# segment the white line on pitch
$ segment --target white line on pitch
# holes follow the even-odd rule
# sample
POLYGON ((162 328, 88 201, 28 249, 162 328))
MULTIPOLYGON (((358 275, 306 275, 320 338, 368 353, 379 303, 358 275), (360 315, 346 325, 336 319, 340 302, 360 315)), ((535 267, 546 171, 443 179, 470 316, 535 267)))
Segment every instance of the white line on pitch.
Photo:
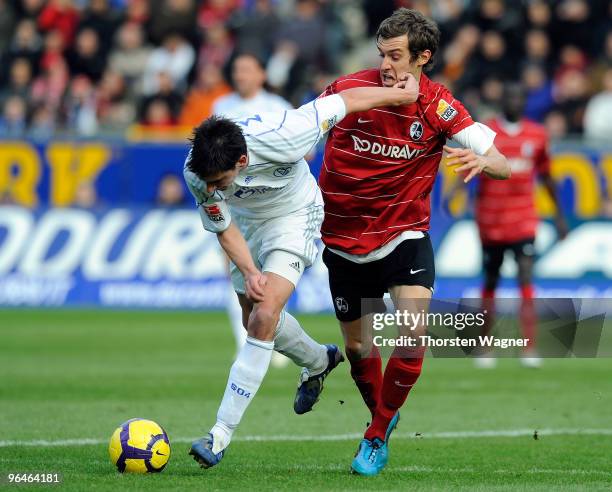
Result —
MULTIPOLYGON (((498 437, 520 437, 531 436, 535 433, 533 429, 515 429, 511 430, 456 431, 423 433, 415 434, 398 433, 394 434, 394 440, 401 439, 464 439, 498 437)), ((352 434, 322 435, 257 435, 237 436, 232 440, 236 442, 244 441, 269 442, 333 441, 342 441, 360 439, 362 434, 352 434)), ((19 446, 32 447, 52 447, 108 444, 108 439, 83 438, 81 439, 46 440, 0 440, 0 447, 15 447, 19 446)), ((538 436, 574 435, 612 436, 612 429, 537 429, 538 436)), ((175 443, 188 443, 197 438, 178 437, 170 440, 175 443)))

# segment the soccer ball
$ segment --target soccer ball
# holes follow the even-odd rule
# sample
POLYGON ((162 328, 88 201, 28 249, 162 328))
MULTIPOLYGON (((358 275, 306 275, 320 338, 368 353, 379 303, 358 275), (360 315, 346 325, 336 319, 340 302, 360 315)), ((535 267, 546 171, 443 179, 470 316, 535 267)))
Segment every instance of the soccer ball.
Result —
POLYGON ((168 437, 163 428, 153 421, 139 418, 133 418, 124 423, 114 431, 109 444, 109 453, 111 461, 117 468, 119 472, 140 473, 160 472, 165 468, 170 456, 170 446, 168 437))

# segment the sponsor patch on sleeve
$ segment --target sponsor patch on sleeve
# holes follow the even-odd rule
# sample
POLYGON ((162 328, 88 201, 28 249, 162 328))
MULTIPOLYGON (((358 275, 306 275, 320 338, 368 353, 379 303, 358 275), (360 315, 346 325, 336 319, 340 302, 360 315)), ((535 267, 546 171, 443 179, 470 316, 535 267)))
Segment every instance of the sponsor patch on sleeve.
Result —
POLYGON ((327 132, 329 130, 336 124, 337 120, 337 116, 334 115, 334 116, 328 119, 324 120, 321 124, 321 129, 323 132, 327 132))
POLYGON ((458 111, 446 101, 444 99, 440 99, 437 109, 437 115, 445 121, 450 121, 458 115, 458 111))
POLYGON ((221 222, 225 220, 224 216, 219 206, 217 205, 210 205, 208 206, 204 206, 204 209, 207 216, 211 221, 216 222, 221 222))

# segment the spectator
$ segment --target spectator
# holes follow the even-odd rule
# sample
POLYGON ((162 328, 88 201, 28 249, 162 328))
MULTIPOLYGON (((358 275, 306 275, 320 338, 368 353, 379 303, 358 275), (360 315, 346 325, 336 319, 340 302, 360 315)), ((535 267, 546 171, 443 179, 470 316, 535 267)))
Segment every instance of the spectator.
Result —
POLYGON ((525 38, 525 58, 523 62, 525 64, 536 64, 544 67, 547 73, 548 74, 552 73, 553 68, 550 38, 545 31, 538 29, 532 29, 527 32, 525 38))
POLYGON ((106 57, 104 51, 101 47, 99 38, 97 32, 91 28, 86 28, 78 33, 75 47, 67 52, 67 60, 72 76, 84 75, 96 84, 100 80, 106 64, 106 57))
POLYGON ((136 115, 135 103, 128 97, 125 79, 120 73, 108 70, 104 73, 96 94, 96 111, 99 123, 101 128, 110 130, 127 129, 134 120, 136 115))
POLYGON ((20 18, 36 22, 39 17, 41 12, 43 8, 47 2, 47 0, 22 0, 14 3, 19 12, 20 18))
POLYGON ((170 108, 165 100, 160 98, 153 98, 147 106, 143 117, 141 121, 142 126, 149 130, 161 130, 163 131, 172 130, 175 124, 170 108))
POLYGON ((293 108, 290 104, 278 95, 272 94, 264 89, 266 74, 262 62, 254 55, 245 53, 236 57, 232 64, 232 85, 236 91, 218 99, 213 105, 213 113, 219 115, 235 118, 252 115, 265 109, 270 112, 286 110, 293 108))
POLYGON ((297 0, 294 15, 283 23, 279 31, 278 38, 279 46, 287 46, 287 42, 292 44, 298 51, 290 71, 288 82, 285 87, 288 96, 295 96, 307 79, 309 73, 320 71, 326 71, 329 67, 325 52, 326 29, 323 16, 321 14, 320 4, 315 0, 297 0))
POLYGON ((77 136, 91 136, 95 135, 98 129, 98 124, 96 114, 95 89, 92 83, 86 76, 81 75, 74 78, 70 83, 66 97, 64 107, 66 115, 66 129, 77 136))
POLYGON ((220 68, 216 65, 211 63, 206 63, 199 69, 197 78, 194 85, 188 94, 182 109, 179 120, 180 125, 192 127, 196 126, 212 114, 212 110, 214 101, 223 96, 231 92, 230 87, 224 81, 220 68))
POLYGON ((56 120, 55 111, 47 105, 43 103, 37 105, 33 108, 32 115, 28 131, 29 137, 35 140, 47 140, 53 137, 56 130, 56 120))
POLYGON ((589 81, 585 73, 577 69, 564 71, 556 86, 556 100, 555 109, 565 115, 568 123, 568 128, 569 132, 577 134, 582 133, 583 129, 584 115, 590 92, 589 81))
POLYGON ((10 96, 18 96, 27 102, 30 98, 32 75, 32 69, 29 61, 25 58, 16 58, 13 62, 10 68, 9 82, 6 87, 2 88, 0 91, 0 105, 4 103, 10 96))
POLYGON ((163 72, 168 74, 171 78, 174 85, 182 90, 185 88, 187 77, 193 65, 195 57, 195 53, 193 49, 179 33, 168 34, 164 39, 163 45, 153 50, 146 65, 143 81, 143 85, 144 93, 148 95, 153 94, 158 91, 158 75, 163 72))
POLYGON ((114 34, 118 27, 120 22, 120 18, 116 12, 110 8, 108 0, 90 0, 88 6, 83 13, 79 26, 79 31, 88 28, 93 29, 96 33, 98 37, 102 51, 106 55, 112 44, 114 34))
POLYGON ((550 5, 546 0, 532 0, 527 3, 527 10, 526 15, 528 28, 539 29, 547 31, 551 28, 552 20, 552 13, 550 5))
POLYGON ((585 136, 590 139, 605 141, 609 142, 612 135, 612 64, 604 74, 603 79, 603 91, 595 96, 588 102, 585 113, 584 124, 585 136))
POLYGON ((562 0, 556 3, 555 12, 557 20, 551 32, 552 41, 557 46, 561 46, 565 44, 572 44, 577 46, 588 53, 594 53, 593 38, 594 27, 596 19, 592 19, 589 3, 585 0, 562 0))
POLYGON ((0 103, 17 94, 34 107, 31 117, 39 115, 41 135, 53 128, 61 130, 66 115, 58 110, 69 80, 64 67, 67 59, 73 77, 86 76, 95 86, 92 95, 101 127, 120 130, 137 106, 139 119, 144 119, 145 107, 155 99, 164 99, 163 112, 157 104, 157 116, 169 111, 171 121, 196 123, 210 111, 211 100, 227 91, 218 78, 220 66, 232 70, 228 62, 237 53, 252 52, 267 63, 267 79, 274 91, 287 94, 297 103, 314 94, 317 75, 335 72, 338 62, 364 67, 370 64, 370 50, 360 49, 368 21, 373 29, 398 6, 417 8, 438 20, 442 31, 441 55, 433 77, 453 85, 457 95, 476 111, 488 113, 498 105, 499 81, 521 79, 528 89, 527 116, 550 123, 558 135, 582 131, 588 98, 604 88, 604 75, 612 64, 612 4, 607 0, 525 0, 519 3, 506 0, 365 0, 358 2, 320 0, 133 0, 0 0, 0 103), (172 91, 160 89, 160 71, 169 73, 172 91), (183 94, 189 94, 189 102, 181 109, 176 107, 183 94), (149 47, 146 32, 150 33, 156 46, 149 47), (347 52, 348 42, 354 44, 353 54, 347 52))
POLYGON ((568 135, 569 131, 569 127, 568 120, 562 112, 556 110, 551 112, 545 117, 544 124, 552 141, 565 139, 568 135))
POLYGON ((515 6, 517 2, 507 2, 504 0, 482 0, 480 3, 480 8, 477 12, 475 22, 481 31, 493 31, 499 34, 504 40, 504 44, 508 45, 509 49, 509 53, 515 53, 520 46, 520 35, 522 22, 519 11, 515 6))
POLYGON ((32 100, 34 104, 43 104, 56 115, 61 105, 69 80, 69 74, 67 66, 61 57, 58 62, 45 69, 41 75, 35 79, 32 85, 32 100))
POLYGON ((204 42, 201 47, 198 56, 198 64, 212 63, 221 66, 225 65, 227 61, 230 57, 234 46, 229 32, 221 22, 210 26, 205 32, 204 42))
POLYGON ((531 64, 525 67, 522 73, 522 82, 527 90, 526 104, 524 113, 526 117, 537 122, 543 122, 546 115, 554 105, 553 90, 553 83, 547 75, 545 70, 541 65, 531 64))
POLYGON ((198 23, 205 31, 213 25, 224 24, 229 20, 231 15, 239 6, 239 0, 205 0, 200 7, 198 14, 198 23))
POLYGON ((479 50, 471 60, 463 77, 459 82, 459 87, 465 89, 471 87, 479 87, 481 83, 486 77, 491 76, 504 80, 511 80, 515 71, 515 65, 510 58, 507 49, 506 41, 497 31, 488 31, 483 33, 480 42, 479 50))
POLYGON ((193 45, 196 41, 196 36, 197 30, 196 26, 197 12, 195 0, 159 0, 152 2, 154 7, 153 14, 149 23, 149 35, 152 42, 156 44, 163 43, 165 36, 170 32, 180 33, 193 45))
MULTIPOLYGON (((158 72, 157 83, 158 91, 152 95, 145 97, 141 103, 140 116, 140 121, 146 121, 150 105, 159 101, 163 101, 169 114, 169 118, 164 119, 164 125, 171 125, 176 124, 182 106, 183 100, 181 93, 176 90, 173 80, 168 72, 158 72)), ((156 109, 155 117, 162 112, 156 109)))
POLYGON ((17 20, 15 12, 11 4, 6 0, 0 0, 0 54, 5 52, 11 41, 17 20))
POLYGON ((272 0, 256 0, 252 9, 248 10, 242 9, 235 10, 228 22, 228 27, 236 39, 236 52, 242 52, 249 51, 262 54, 266 58, 272 54, 275 38, 280 25, 280 20, 273 9, 272 0))
POLYGON ((185 204, 186 202, 185 192, 183 183, 184 181, 174 174, 166 174, 160 181, 157 192, 156 203, 158 206, 165 207, 177 207, 185 204))
POLYGON ((142 28, 139 24, 133 23, 124 23, 117 33, 117 47, 111 52, 109 62, 109 69, 122 75, 128 85, 128 89, 132 94, 141 91, 141 87, 136 87, 136 83, 140 81, 148 62, 151 52, 151 47, 144 44, 144 33, 142 28))
POLYGON ((127 4, 125 15, 125 23, 134 23, 144 27, 148 26, 151 16, 150 11, 149 0, 130 0, 127 4))
POLYGON ((68 46, 72 43, 77 27, 79 19, 78 11, 74 7, 71 0, 50 0, 42 10, 38 19, 38 24, 40 29, 45 32, 54 31, 58 31, 62 37, 63 45, 68 46))
POLYGON ((25 100, 18 96, 11 96, 4 104, 1 118, 0 119, 0 134, 6 138, 20 138, 24 136, 26 128, 27 108, 25 100))
POLYGON ((39 60, 41 55, 42 45, 41 39, 36 29, 36 25, 32 20, 24 19, 19 22, 16 27, 14 36, 4 55, 0 57, 2 61, 2 67, 0 67, 0 73, 4 79, 4 67, 9 67, 16 58, 24 58, 28 60, 33 71, 33 75, 37 75, 39 60))
MULTIPOLYGON (((469 68, 468 66, 471 57, 478 45, 480 40, 480 31, 474 24, 468 24, 459 29, 454 39, 443 50, 442 57, 444 66, 442 73, 447 81, 454 83, 463 78, 469 68)), ((459 91, 462 87, 454 87, 459 91)))
POLYGON ((64 61, 64 49, 65 47, 62 35, 58 30, 54 30, 47 33, 44 40, 44 50, 40 59, 40 70, 45 70, 54 65, 64 61))

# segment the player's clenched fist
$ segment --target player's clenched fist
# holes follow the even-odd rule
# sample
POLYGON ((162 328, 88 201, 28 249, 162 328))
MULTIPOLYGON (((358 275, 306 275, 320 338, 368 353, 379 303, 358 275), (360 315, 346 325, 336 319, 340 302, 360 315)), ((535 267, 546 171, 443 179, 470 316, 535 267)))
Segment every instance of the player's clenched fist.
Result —
POLYGON ((264 299, 264 288, 266 284, 266 277, 260 272, 258 271, 253 273, 245 275, 245 285, 246 295, 251 301, 256 302, 262 302, 264 299))
POLYGON ((413 74, 407 72, 402 74, 399 78, 399 81, 395 83, 393 87, 403 89, 409 94, 406 94, 408 102, 412 103, 417 101, 419 93, 419 85, 416 79, 413 74))

